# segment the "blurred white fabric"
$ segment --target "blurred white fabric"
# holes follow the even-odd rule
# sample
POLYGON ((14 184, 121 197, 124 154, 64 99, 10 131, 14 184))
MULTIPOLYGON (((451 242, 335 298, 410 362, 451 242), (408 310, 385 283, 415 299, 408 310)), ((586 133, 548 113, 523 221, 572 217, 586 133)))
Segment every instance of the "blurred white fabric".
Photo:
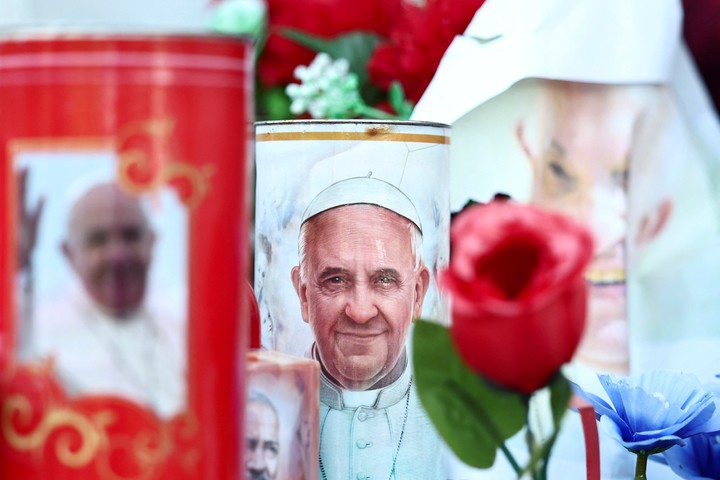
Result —
MULTIPOLYGON (((530 201, 533 169, 517 140, 517 130, 525 118, 538 117, 537 94, 541 89, 540 79, 635 87, 650 100, 644 118, 659 119, 656 126, 635 134, 630 169, 627 244, 627 276, 630 373, 662 368, 692 372, 703 379, 720 372, 720 297, 720 166, 720 123, 681 37, 682 8, 680 0, 486 0, 462 36, 457 36, 446 52, 434 78, 413 112, 412 119, 451 124, 451 210, 457 211, 469 200, 486 201, 499 191, 521 201, 530 201), (664 218, 655 215, 663 202, 673 208, 664 218), (658 228, 652 237, 640 240, 648 224, 658 228)), ((549 478, 584 478, 584 448, 578 414, 569 413, 551 459, 549 478)), ((635 457, 609 438, 601 438, 602 479, 632 478, 635 457)), ((457 480, 513 478, 506 461, 499 456, 494 468, 482 471, 459 466, 452 478, 457 480)), ((576 365, 567 372, 585 389, 600 394, 595 372, 576 365)), ((665 466, 650 461, 648 478, 677 478, 665 466)), ((524 452, 523 438, 516 437, 509 442, 512 451, 524 452)))

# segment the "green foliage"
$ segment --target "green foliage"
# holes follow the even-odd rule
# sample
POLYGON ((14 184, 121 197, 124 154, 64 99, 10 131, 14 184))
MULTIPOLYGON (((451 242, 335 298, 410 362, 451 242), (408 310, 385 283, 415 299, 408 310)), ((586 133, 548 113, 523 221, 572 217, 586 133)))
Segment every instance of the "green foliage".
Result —
POLYGON ((414 105, 406 99, 402 87, 398 82, 394 82, 387 93, 387 99, 396 114, 389 113, 370 106, 380 104, 386 97, 385 93, 369 81, 367 67, 369 61, 375 49, 381 41, 381 37, 373 33, 360 31, 355 31, 332 38, 326 38, 310 35, 297 30, 287 28, 281 30, 280 34, 314 51, 326 53, 335 60, 343 58, 349 62, 349 72, 357 77, 360 96, 362 101, 355 106, 352 113, 360 117, 380 119, 397 119, 404 120, 410 118, 414 105))
POLYGON ((548 386, 551 394, 551 410, 552 410, 554 426, 556 431, 560 428, 561 421, 568 407, 568 404, 572 395, 572 390, 569 381, 559 372, 552 380, 548 386))
POLYGON ((395 81, 390 86, 388 93, 388 99, 390 104, 400 118, 406 119, 409 118, 414 107, 413 104, 406 99, 402 86, 399 82, 395 81))
POLYGON ((285 28, 281 30, 280 34, 314 51, 327 53, 334 59, 346 58, 350 66, 350 71, 357 75, 361 87, 368 81, 367 64, 374 50, 381 40, 377 34, 366 32, 357 31, 337 36, 331 39, 310 35, 294 29, 285 28))
POLYGON ((420 320, 415 325, 413 337, 413 361, 417 388, 422 403, 437 430, 458 457, 467 464, 479 468, 489 468, 494 462, 497 449, 503 447, 506 440, 520 431, 525 424, 528 411, 528 396, 506 390, 491 384, 467 368, 456 352, 447 328, 431 322, 420 320))
POLYGON ((267 12, 265 5, 262 1, 258 0, 251 1, 247 0, 235 1, 225 1, 218 4, 212 12, 209 21, 209 26, 211 30, 221 33, 235 35, 248 35, 256 38, 264 34, 267 12))
POLYGON ((281 120, 291 118, 290 108, 290 100, 286 94, 283 87, 265 88, 258 86, 256 89, 256 103, 257 107, 256 116, 258 121, 275 120, 281 120))
POLYGON ((494 36, 486 38, 471 36, 469 37, 477 41, 481 44, 485 44, 490 43, 502 37, 503 36, 499 34, 494 36))

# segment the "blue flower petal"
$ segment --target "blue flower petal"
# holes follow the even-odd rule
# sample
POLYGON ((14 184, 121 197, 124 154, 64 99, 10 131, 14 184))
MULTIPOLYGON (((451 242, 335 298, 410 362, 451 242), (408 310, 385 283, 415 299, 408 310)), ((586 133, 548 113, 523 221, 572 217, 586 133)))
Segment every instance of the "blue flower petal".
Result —
POLYGON ((619 416, 625 421, 627 421, 627 415, 623 403, 621 388, 622 380, 619 380, 614 374, 598 374, 598 378, 601 384, 608 395, 619 416))
POLYGON ((634 420, 630 426, 636 431, 643 431, 661 428, 674 424, 683 422, 689 412, 693 413, 699 404, 704 404, 708 399, 698 380, 685 374, 663 371, 654 371, 630 378, 627 387, 622 391, 625 407, 634 409, 632 414, 628 413, 634 420))
POLYGON ((687 439, 696 435, 720 431, 720 398, 705 390, 695 377, 681 373, 662 371, 654 371, 635 376, 617 379, 614 375, 597 375, 611 402, 609 403, 595 395, 583 391, 577 392, 595 407, 596 413, 604 430, 630 451, 649 451, 668 448, 685 444, 687 439))
MULTIPOLYGON (((715 407, 714 411, 715 413, 712 417, 703 427, 704 432, 710 434, 720 434, 720 395, 716 394, 712 395, 711 400, 715 407)), ((720 465, 720 458, 718 462, 720 465)))
POLYGON ((617 423, 607 416, 603 416, 599 419, 600 427, 608 436, 612 438, 619 443, 625 445, 626 438, 625 440, 623 433, 619 427, 617 423))
POLYGON ((667 448, 676 445, 683 445, 687 442, 678 436, 670 435, 648 439, 638 440, 623 438, 617 425, 607 417, 600 418, 600 425, 604 432, 614 439, 624 447, 634 452, 645 451, 650 451, 663 448, 667 448))
POLYGON ((698 435, 691 438, 686 446, 682 447, 673 447, 663 453, 664 458, 672 470, 682 478, 699 480, 704 479, 711 480, 716 479, 720 479, 720 439, 715 435, 698 435))
POLYGON ((701 433, 708 433, 707 427, 712 425, 709 422, 713 416, 715 409, 715 405, 710 402, 700 408, 696 409, 683 420, 677 423, 672 423, 663 425, 662 422, 658 422, 658 426, 661 427, 654 430, 648 430, 640 432, 636 432, 638 438, 649 438, 655 436, 661 436, 669 434, 674 434, 686 437, 701 433))
POLYGON ((630 439, 632 434, 625 420, 620 417, 613 408, 613 407, 606 402, 600 397, 591 393, 580 390, 578 390, 578 394, 592 405, 595 410, 597 418, 600 419, 605 416, 609 417, 621 430, 620 438, 630 439))

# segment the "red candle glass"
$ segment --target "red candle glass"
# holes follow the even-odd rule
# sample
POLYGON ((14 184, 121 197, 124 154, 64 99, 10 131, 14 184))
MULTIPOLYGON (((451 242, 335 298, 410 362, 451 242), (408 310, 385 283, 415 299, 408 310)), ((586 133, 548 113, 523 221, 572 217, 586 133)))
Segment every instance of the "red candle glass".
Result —
MULTIPOLYGON (((247 39, 215 35, 53 30, 41 31, 6 31, 0 38, 0 266, 0 478, 241 479, 245 347, 248 342, 248 235, 252 44, 247 39), (85 309, 79 318, 69 306, 56 306, 52 294, 74 283, 85 309), (150 313, 150 302, 162 305, 150 313), (168 322, 176 309, 177 323, 168 322)), ((74 297, 59 295, 61 301, 70 304, 74 297)))

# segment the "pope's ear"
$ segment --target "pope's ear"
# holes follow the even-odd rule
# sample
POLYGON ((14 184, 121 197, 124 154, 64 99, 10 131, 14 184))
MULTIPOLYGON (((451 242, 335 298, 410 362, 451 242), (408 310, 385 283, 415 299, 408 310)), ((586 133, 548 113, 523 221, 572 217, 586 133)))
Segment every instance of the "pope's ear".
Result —
POLYGON ((69 264, 75 272, 75 258, 73 254, 72 246, 70 245, 70 241, 66 239, 62 241, 60 245, 60 249, 62 254, 69 264))
POLYGON ((519 146, 523 153, 530 163, 530 167, 534 169, 536 162, 536 155, 530 147, 527 137, 526 127, 525 124, 525 120, 520 120, 517 124, 515 128, 515 136, 519 146))
POLYGON ((302 318, 307 324, 308 320, 308 311, 307 288, 305 284, 302 280, 302 276, 300 272, 300 266, 294 266, 291 271, 291 279, 295 290, 297 295, 300 302, 302 318))
POLYGON ((422 314, 423 303, 429 287, 430 277, 429 269, 424 265, 418 274, 415 287, 415 299, 413 311, 413 318, 419 318, 422 314))

